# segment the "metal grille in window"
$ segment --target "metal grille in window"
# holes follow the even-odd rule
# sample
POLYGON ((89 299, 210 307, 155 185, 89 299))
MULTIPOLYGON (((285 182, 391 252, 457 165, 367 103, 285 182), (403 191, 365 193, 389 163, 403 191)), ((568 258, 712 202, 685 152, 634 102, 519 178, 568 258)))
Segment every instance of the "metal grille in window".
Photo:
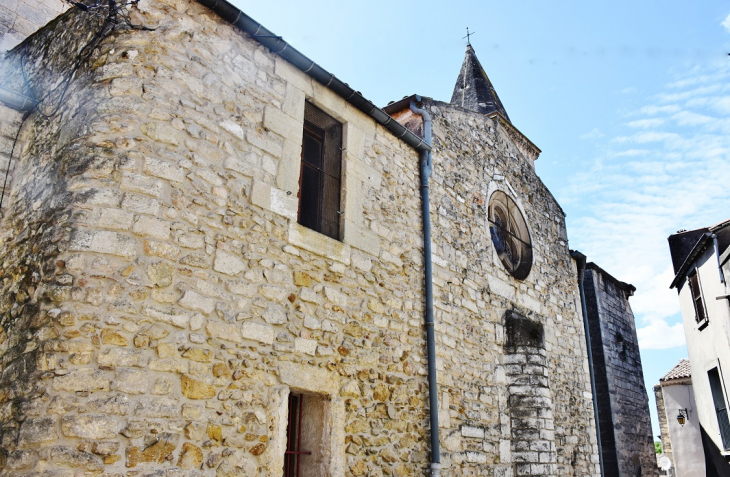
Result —
POLYGON ((302 145, 299 200, 298 223, 335 239, 340 239, 340 204, 342 141, 342 124, 307 101, 305 105, 304 126, 302 145))
POLYGON ((508 272, 517 279, 522 280, 528 276, 532 266, 532 248, 530 235, 525 221, 519 209, 514 201, 502 191, 497 191, 490 197, 488 216, 491 238, 500 260, 508 272))
POLYGON ((301 394, 289 394, 288 416, 287 437, 287 445, 285 453, 284 474, 285 477, 300 477, 301 463, 301 457, 304 455, 311 455, 310 451, 301 451, 302 432, 303 406, 304 396, 301 394))

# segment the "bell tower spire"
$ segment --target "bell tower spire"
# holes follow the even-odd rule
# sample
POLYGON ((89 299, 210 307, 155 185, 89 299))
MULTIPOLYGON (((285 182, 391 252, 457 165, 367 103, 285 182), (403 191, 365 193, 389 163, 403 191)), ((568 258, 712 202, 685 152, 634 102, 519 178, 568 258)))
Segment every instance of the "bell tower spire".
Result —
POLYGON ((460 73, 456 82, 450 103, 472 111, 484 114, 489 114, 496 111, 500 113, 507 121, 510 121, 505 109, 502 104, 492 84, 480 63, 471 44, 467 44, 465 58, 460 73))

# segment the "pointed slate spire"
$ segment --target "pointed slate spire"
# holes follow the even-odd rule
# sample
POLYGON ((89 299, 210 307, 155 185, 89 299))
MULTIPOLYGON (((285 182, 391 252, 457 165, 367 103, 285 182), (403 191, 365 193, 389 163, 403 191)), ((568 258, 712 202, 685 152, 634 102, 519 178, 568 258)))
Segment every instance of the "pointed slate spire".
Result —
POLYGON ((453 104, 475 112, 487 114, 497 111, 509 121, 509 118, 493 86, 475 54, 473 47, 469 43, 466 50, 465 58, 450 101, 453 104))

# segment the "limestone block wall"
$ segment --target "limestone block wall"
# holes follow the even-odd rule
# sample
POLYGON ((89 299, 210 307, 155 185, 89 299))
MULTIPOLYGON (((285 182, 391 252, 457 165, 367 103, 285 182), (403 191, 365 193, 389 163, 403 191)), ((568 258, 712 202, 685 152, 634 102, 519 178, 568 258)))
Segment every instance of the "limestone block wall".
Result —
POLYGON ((622 284, 591 262, 587 267, 584 282, 595 368, 604 461, 605 468, 622 476, 633 476, 641 468, 642 475, 659 475, 651 431, 648 397, 644 382, 635 324, 626 289, 627 284, 622 284))
POLYGON ((673 464, 673 453, 669 433, 669 429, 667 415, 665 407, 663 394, 661 385, 657 384, 653 388, 655 399, 660 430, 660 436, 662 448, 662 455, 668 457, 673 464))
MULTIPOLYGON (((35 113, 23 124, 21 150, 2 227, 0 427, 2 475, 282 475, 290 393, 315 403, 307 415, 307 443, 313 444, 316 466, 327 476, 425 475, 429 464, 426 365, 424 353, 422 245, 417 153, 344 101, 200 5, 184 0, 143 1, 129 12, 132 21, 156 30, 117 30, 105 39, 76 75, 58 113, 47 118, 35 113), (342 241, 329 239, 295 223, 304 101, 310 101, 343 124, 342 241)), ((569 255, 562 210, 535 174, 531 146, 501 120, 426 100, 434 121, 434 174, 431 187, 442 457, 446 475, 597 475, 598 461, 575 267, 569 255), (524 212, 535 248, 531 276, 519 282, 506 273, 494 252, 486 220, 487 200, 494 190, 509 191, 524 212), (513 312, 544 330, 541 344, 508 351, 506 327, 513 312)), ((95 18, 74 9, 28 40, 31 86, 41 92, 62 77, 93 30, 95 18)))
POLYGON ((0 53, 9 50, 57 16, 68 9, 71 5, 61 0, 0 0, 0 53))
MULTIPOLYGON (((75 80, 66 107, 50 120, 34 115, 26 124, 27 136, 3 229, 2 459, 2 475, 120 475, 165 472, 194 475, 280 475, 283 467, 288 392, 318 395, 326 405, 327 475, 417 475, 428 467, 421 295, 422 277, 416 153, 329 92, 196 3, 154 2, 133 13, 133 20, 158 27, 155 32, 121 31, 108 38, 75 80), (345 241, 333 241, 298 226, 292 218, 296 205, 289 167, 295 155, 305 97, 345 123, 345 241)), ((38 65, 63 68, 72 31, 85 38, 83 13, 74 12, 32 40, 38 65), (44 48, 58 40, 66 49, 44 48)))
POLYGON ((444 447, 450 452, 446 459, 461 475, 478 474, 485 466, 498 475, 595 475, 599 472, 591 396, 575 265, 569 255, 563 211, 535 173, 533 161, 537 153, 519 140, 519 133, 496 117, 486 117, 446 103, 428 100, 427 105, 434 121, 434 174, 430 182, 433 231, 434 281, 439 373, 444 447), (494 249, 487 221, 488 200, 493 192, 501 189, 513 197, 525 216, 533 245, 534 261, 530 275, 522 282, 507 274, 494 249), (532 422, 538 430, 533 443, 526 448, 511 427, 525 424, 513 420, 510 390, 516 375, 535 372, 535 386, 548 386, 542 399, 550 402, 532 422), (544 369, 539 353, 533 353, 539 362, 511 362, 519 357, 505 352, 505 320, 511 310, 544 327, 544 369))
MULTIPOLYGON (((12 185, 12 164, 10 164, 10 154, 22 120, 22 113, 8 107, 0 103, 0 194, 1 196, 6 183, 12 185)), ((0 207, 0 212, 5 208, 0 207)))

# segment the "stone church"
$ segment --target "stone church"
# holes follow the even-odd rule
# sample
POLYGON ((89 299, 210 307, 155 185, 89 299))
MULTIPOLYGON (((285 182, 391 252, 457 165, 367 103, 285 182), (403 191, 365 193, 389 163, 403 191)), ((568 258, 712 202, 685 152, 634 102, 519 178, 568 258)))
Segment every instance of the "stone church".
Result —
POLYGON ((78 4, 8 53, 0 71, 3 160, 13 160, 2 194, 0 320, 0 475, 211 476, 593 476, 601 474, 576 265, 568 249, 564 212, 534 171, 540 150, 514 126, 470 45, 450 103, 414 95, 381 109, 225 0, 152 0, 122 7, 114 3, 78 4))

